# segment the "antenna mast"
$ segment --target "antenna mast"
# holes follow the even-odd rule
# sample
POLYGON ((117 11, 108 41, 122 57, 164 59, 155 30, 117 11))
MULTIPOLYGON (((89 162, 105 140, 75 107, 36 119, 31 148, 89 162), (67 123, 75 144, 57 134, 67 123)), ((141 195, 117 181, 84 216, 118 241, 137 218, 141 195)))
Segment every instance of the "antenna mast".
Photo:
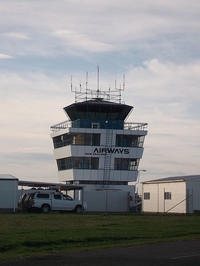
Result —
POLYGON ((99 64, 97 67, 97 99, 99 96, 99 91, 100 93, 99 88, 99 64))
POLYGON ((87 102, 87 98, 88 84, 88 72, 86 72, 86 100, 87 102))
POLYGON ((78 88, 73 86, 72 77, 71 75, 71 92, 74 92, 75 94, 75 102, 79 102, 92 99, 93 100, 94 99, 105 100, 118 103, 120 104, 121 102, 121 94, 125 89, 125 75, 123 75, 123 81, 122 85, 120 84, 118 85, 117 83, 116 72, 115 70, 115 82, 113 91, 111 88, 111 85, 109 85, 109 88, 110 89, 101 91, 100 86, 100 68, 98 64, 97 69, 97 89, 95 90, 89 89, 88 86, 88 72, 86 72, 85 92, 82 91, 82 87, 81 80, 80 81, 78 88))

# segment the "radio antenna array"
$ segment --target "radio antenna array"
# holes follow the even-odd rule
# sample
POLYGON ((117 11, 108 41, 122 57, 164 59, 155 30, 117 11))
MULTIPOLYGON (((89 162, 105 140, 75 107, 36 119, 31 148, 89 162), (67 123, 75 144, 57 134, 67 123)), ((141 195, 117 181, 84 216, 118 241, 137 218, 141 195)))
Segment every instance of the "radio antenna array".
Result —
POLYGON ((71 79, 71 92, 74 92, 75 94, 75 102, 79 102, 97 99, 102 100, 119 103, 121 103, 121 92, 125 90, 125 75, 123 75, 123 85, 120 84, 118 89, 117 87, 116 74, 115 77, 115 87, 113 91, 110 84, 109 87, 107 90, 101 90, 100 87, 100 82, 99 65, 97 68, 97 89, 96 91, 88 88, 88 72, 86 72, 86 85, 85 90, 83 93, 82 88, 81 82, 80 80, 79 89, 76 88, 78 87, 73 88, 72 80, 72 76, 71 79))

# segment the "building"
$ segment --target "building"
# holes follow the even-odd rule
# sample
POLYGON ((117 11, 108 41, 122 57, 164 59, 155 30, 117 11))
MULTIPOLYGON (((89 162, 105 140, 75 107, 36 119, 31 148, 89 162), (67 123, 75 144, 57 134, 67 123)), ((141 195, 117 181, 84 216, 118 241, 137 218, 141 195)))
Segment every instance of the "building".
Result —
POLYGON ((143 212, 164 213, 189 213, 200 212, 200 175, 191 175, 187 176, 183 176, 171 177, 155 180, 149 181, 142 183, 142 208, 143 212))
POLYGON ((17 211, 18 201, 18 179, 15 177, 9 174, 0 174, 0 212, 15 212, 17 211))
POLYGON ((50 127, 52 131, 51 136, 53 141, 54 151, 54 155, 58 170, 58 178, 60 182, 75 184, 85 185, 84 197, 90 211, 128 211, 130 206, 130 197, 134 198, 134 187, 128 184, 137 180, 138 170, 140 160, 143 154, 143 145, 145 137, 147 134, 146 128, 148 123, 137 123, 125 122, 133 108, 132 106, 121 103, 121 90, 110 91, 90 90, 86 89, 85 93, 75 91, 75 102, 68 106, 64 107, 64 111, 68 117, 68 120, 50 127))

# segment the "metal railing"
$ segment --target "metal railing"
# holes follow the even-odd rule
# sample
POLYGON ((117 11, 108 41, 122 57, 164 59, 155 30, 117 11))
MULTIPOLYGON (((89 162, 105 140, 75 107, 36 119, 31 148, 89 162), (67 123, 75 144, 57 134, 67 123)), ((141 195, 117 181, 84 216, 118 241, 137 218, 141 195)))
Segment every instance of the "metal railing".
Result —
POLYGON ((56 131, 64 130, 64 129, 72 127, 72 121, 68 120, 69 121, 64 121, 55 125, 54 125, 50 127, 51 131, 55 132, 56 131))
MULTIPOLYGON (((148 124, 149 123, 143 123, 133 122, 135 123, 129 122, 124 122, 124 128, 122 129, 127 130, 142 130, 142 131, 146 129, 148 124)), ((58 131, 63 130, 67 128, 73 127, 72 122, 73 121, 67 120, 69 121, 64 121, 55 125, 54 125, 50 127, 51 131, 55 132, 58 131)), ((86 128, 89 128, 87 125, 86 128)), ((80 128, 82 127, 84 126, 80 126, 80 128)))

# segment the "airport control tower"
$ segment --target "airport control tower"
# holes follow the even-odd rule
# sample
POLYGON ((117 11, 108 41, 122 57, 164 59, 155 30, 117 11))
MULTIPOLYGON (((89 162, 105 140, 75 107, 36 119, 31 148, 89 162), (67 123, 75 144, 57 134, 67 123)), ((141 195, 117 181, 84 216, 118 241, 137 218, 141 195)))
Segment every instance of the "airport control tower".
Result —
POLYGON ((144 148, 143 147, 144 140, 147 133, 147 123, 125 122, 133 107, 125 104, 121 102, 121 94, 125 87, 125 79, 124 77, 122 89, 118 89, 103 91, 98 88, 95 90, 87 89, 87 83, 85 93, 80 90, 74 90, 71 83, 71 89, 75 94, 75 102, 70 105, 63 108, 68 118, 68 120, 55 125, 51 127, 51 135, 54 147, 54 155, 57 165, 59 181, 74 184, 85 185, 85 191, 115 190, 122 191, 128 191, 133 192, 129 183, 137 181, 139 162, 142 157, 144 148))

